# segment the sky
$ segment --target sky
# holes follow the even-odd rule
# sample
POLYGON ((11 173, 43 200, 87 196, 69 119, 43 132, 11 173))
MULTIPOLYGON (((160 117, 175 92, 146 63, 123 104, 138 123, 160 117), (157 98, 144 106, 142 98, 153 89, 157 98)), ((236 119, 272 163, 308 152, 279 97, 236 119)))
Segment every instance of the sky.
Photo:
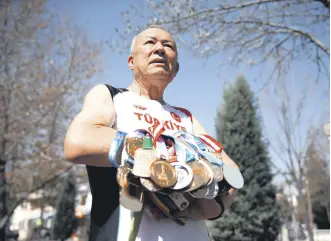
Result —
MULTIPOLYGON (((267 75, 271 71, 272 65, 267 63, 256 68, 251 69, 244 65, 234 66, 229 65, 218 69, 219 60, 228 57, 220 53, 206 60, 196 57, 188 50, 179 46, 179 53, 180 71, 165 93, 165 100, 172 105, 183 107, 191 111, 194 115, 211 135, 215 137, 215 120, 216 112, 222 101, 222 95, 225 85, 236 79, 238 75, 243 74, 250 84, 259 102, 265 134, 271 143, 277 143, 277 135, 280 131, 275 117, 275 113, 271 106, 278 98, 273 88, 261 91, 262 84, 267 75)), ((51 6, 60 14, 69 15, 76 24, 84 28, 91 39, 95 41, 104 41, 116 37, 115 27, 120 29, 125 27, 121 12, 125 11, 134 1, 126 0, 119 1, 103 0, 57 0, 51 1, 51 6)), ((315 77, 314 66, 299 61, 293 64, 293 69, 284 77, 291 88, 289 94, 293 100, 293 107, 304 91, 307 91, 307 102, 302 120, 302 136, 303 138, 309 125, 321 126, 328 121, 330 112, 329 91, 329 81, 325 79, 317 83, 310 80, 315 77)), ((128 87, 133 80, 133 76, 127 65, 127 59, 130 49, 123 49, 123 54, 114 53, 109 47, 103 47, 102 52, 102 57, 105 61, 104 71, 93 79, 92 85, 103 83, 107 83, 117 87, 128 87)), ((271 156, 274 161, 279 164, 277 155, 271 151, 271 156)), ((141 0, 134 3, 144 4, 146 2, 141 0)))

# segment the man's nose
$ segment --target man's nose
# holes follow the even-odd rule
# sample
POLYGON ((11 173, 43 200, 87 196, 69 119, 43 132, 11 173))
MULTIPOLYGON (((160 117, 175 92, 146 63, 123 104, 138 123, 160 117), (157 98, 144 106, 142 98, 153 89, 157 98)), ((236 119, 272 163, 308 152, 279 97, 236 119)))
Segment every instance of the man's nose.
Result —
POLYGON ((157 42, 154 46, 153 53, 157 54, 161 56, 164 56, 165 54, 165 50, 163 45, 161 44, 163 43, 157 42))

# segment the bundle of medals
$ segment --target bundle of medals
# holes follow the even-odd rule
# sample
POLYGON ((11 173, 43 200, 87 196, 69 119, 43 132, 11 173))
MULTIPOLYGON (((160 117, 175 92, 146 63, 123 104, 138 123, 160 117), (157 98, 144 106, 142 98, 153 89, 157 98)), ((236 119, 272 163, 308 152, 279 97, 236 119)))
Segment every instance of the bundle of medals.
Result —
POLYGON ((172 136, 160 135, 157 141, 145 131, 137 131, 130 134, 125 138, 123 155, 124 161, 117 171, 117 180, 121 189, 120 194, 120 205, 135 212, 141 212, 143 207, 150 204, 155 206, 166 216, 172 219, 180 225, 185 225, 186 219, 174 217, 174 214, 183 211, 189 207, 191 202, 195 199, 213 199, 219 196, 226 194, 231 187, 238 189, 242 188, 244 183, 243 178, 238 168, 223 162, 220 156, 221 146, 215 140, 208 136, 195 136, 184 131, 179 131, 172 136))

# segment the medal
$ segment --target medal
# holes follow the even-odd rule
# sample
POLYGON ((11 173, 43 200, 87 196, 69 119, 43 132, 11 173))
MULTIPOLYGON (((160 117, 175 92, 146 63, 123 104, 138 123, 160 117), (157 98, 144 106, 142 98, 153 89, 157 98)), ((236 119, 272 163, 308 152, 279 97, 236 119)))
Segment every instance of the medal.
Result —
POLYGON ((141 176, 140 181, 141 185, 149 191, 152 192, 157 192, 161 190, 163 188, 158 186, 154 183, 154 182, 147 178, 142 178, 141 176))
POLYGON ((150 168, 153 162, 155 162, 157 159, 156 155, 156 151, 153 147, 153 142, 151 137, 144 137, 143 142, 142 148, 140 148, 135 151, 134 162, 132 172, 135 176, 140 177, 150 177, 150 168))
POLYGON ((214 199, 216 196, 217 198, 217 196, 219 192, 219 188, 218 183, 214 180, 208 187, 208 191, 205 197, 207 199, 214 199))
POLYGON ((222 180, 223 180, 224 175, 223 173, 223 169, 222 167, 208 161, 207 159, 201 158, 200 160, 210 168, 213 174, 213 179, 217 181, 218 182, 222 180))
POLYGON ((228 164, 224 164, 223 168, 224 170, 224 178, 228 183, 230 185, 234 188, 238 189, 242 188, 244 184, 244 180, 242 175, 239 169, 233 166, 228 164))
POLYGON ((183 163, 179 162, 172 162, 171 165, 172 166, 174 167, 177 174, 177 181, 176 185, 172 187, 172 189, 177 190, 183 189, 190 185, 193 179, 193 173, 191 168, 187 165, 183 163))
POLYGON ((161 187, 170 187, 176 184, 177 180, 177 176, 175 168, 168 162, 163 160, 158 160, 154 162, 153 162, 150 167, 150 177, 154 183, 161 187))
POLYGON ((203 165, 201 162, 197 161, 193 161, 186 164, 192 169, 193 175, 193 179, 191 185, 184 191, 192 191, 208 184, 212 178, 212 174, 213 175, 209 167, 205 167, 208 165, 203 165))
POLYGON ((129 157, 134 158, 136 150, 140 148, 142 148, 143 140, 143 138, 141 137, 130 137, 126 139, 125 147, 125 151, 126 151, 129 157))
POLYGON ((121 188, 127 188, 129 184, 128 177, 129 173, 131 172, 129 168, 126 166, 119 166, 117 170, 116 178, 118 183, 121 188))

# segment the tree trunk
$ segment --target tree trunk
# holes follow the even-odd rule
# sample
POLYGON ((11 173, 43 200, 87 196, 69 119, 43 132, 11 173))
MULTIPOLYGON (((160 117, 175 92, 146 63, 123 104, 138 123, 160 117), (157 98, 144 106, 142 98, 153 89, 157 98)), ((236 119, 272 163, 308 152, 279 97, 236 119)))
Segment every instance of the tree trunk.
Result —
MULTIPOLYGON (((6 186, 5 167, 5 160, 1 159, 0 160, 0 217, 3 217, 7 215, 6 192, 6 186)), ((5 231, 7 224, 6 224, 1 227, 0 225, 0 241, 5 241, 6 237, 5 236, 5 231)))
MULTIPOLYGON (((308 211, 308 208, 305 208, 304 215, 305 224, 306 230, 308 234, 309 241, 314 241, 313 231, 311 226, 310 223, 308 211)), ((299 195, 300 203, 301 201, 304 205, 304 207, 306 207, 307 201, 306 203, 305 197, 302 191, 302 189, 299 189, 299 195)))

